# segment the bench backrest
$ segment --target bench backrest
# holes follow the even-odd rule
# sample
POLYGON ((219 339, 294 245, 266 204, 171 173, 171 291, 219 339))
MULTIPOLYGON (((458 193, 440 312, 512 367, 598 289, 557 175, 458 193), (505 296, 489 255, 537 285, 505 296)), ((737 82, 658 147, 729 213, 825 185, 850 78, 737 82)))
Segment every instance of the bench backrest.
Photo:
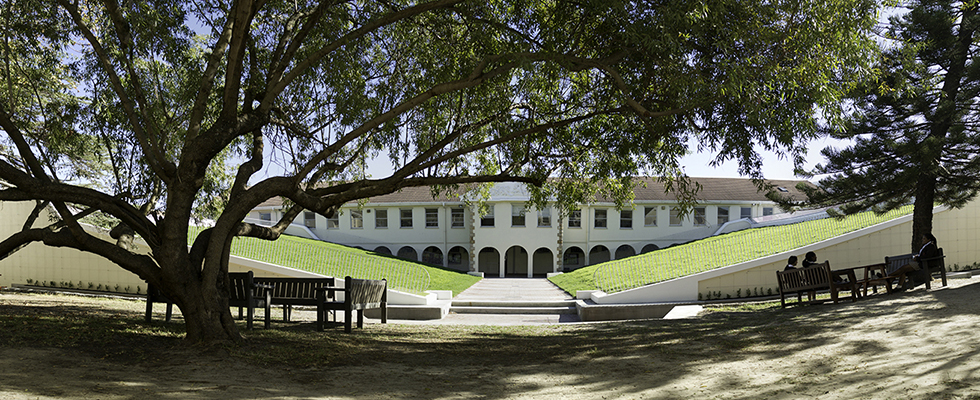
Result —
POLYGON ((247 305, 253 297, 253 273, 251 270, 246 272, 234 272, 228 273, 229 283, 229 302, 231 306, 247 305))
POLYGON ((345 302, 348 302, 354 310, 359 310, 379 308, 387 301, 387 283, 385 279, 379 280, 355 279, 348 276, 345 279, 345 302))
POLYGON ((800 268, 783 271, 777 271, 777 276, 780 289, 786 292, 814 289, 829 287, 830 281, 830 265, 828 260, 823 263, 811 265, 810 267, 800 268))
POLYGON ((272 298, 274 302, 277 299, 304 299, 315 300, 317 296, 317 289, 321 288, 334 286, 335 279, 333 277, 315 278, 270 277, 255 277, 254 282, 258 284, 267 284, 273 287, 272 292, 272 298))
POLYGON ((906 254, 894 256, 886 256, 885 259, 886 271, 886 275, 891 275, 900 268, 908 264, 912 261, 914 254, 906 254))

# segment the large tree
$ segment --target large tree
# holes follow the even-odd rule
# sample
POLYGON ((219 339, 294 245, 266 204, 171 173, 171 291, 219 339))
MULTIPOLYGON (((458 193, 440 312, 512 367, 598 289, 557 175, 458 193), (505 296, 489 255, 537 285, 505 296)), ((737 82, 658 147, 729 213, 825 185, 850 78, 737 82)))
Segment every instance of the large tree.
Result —
POLYGON ((343 204, 417 185, 441 188, 504 181, 531 183, 535 200, 584 201, 599 188, 623 194, 637 172, 657 174, 675 189, 685 183, 677 161, 692 140, 703 150, 718 152, 718 160, 736 159, 745 174, 761 178, 757 146, 800 160, 803 140, 814 136, 817 110, 834 110, 847 83, 862 72, 877 3, 863 0, 551 1, 510 0, 262 1, 209 2, 85 0, 8 0, 5 7, 6 42, 26 44, 4 48, 5 70, 0 122, 5 141, 0 162, 0 200, 50 203, 61 220, 45 228, 26 228, 0 243, 0 256, 33 241, 95 253, 140 276, 174 300, 184 315, 189 342, 202 343, 240 339, 227 306, 225 286, 230 243, 236 235, 275 239, 304 208, 329 217, 343 204), (274 227, 262 227, 241 222, 248 212, 263 201, 280 195, 291 205, 274 227), (114 244, 81 230, 79 218, 100 215, 113 223, 114 244), (365 177, 363 164, 373 157, 390 157, 396 170, 388 177, 365 177), (211 217, 215 223, 188 246, 188 225, 193 217, 211 217), (150 254, 134 253, 131 244, 137 236, 150 247, 150 254), (93 175, 64 174, 86 168, 99 170, 93 175))
POLYGON ((913 203, 911 250, 916 253, 923 244, 923 234, 932 232, 932 210, 936 203, 958 208, 975 198, 980 188, 980 109, 977 102, 980 91, 980 63, 976 63, 980 18, 976 2, 965 2, 924 0, 906 4, 908 9, 895 10, 881 38, 884 49, 879 60, 880 77, 855 88, 851 94, 853 105, 841 124, 826 130, 834 138, 854 141, 852 146, 842 149, 829 148, 822 151, 828 162, 817 166, 815 174, 828 174, 808 195, 814 203, 824 205, 843 205, 839 208, 846 214, 869 210, 884 212, 913 203))

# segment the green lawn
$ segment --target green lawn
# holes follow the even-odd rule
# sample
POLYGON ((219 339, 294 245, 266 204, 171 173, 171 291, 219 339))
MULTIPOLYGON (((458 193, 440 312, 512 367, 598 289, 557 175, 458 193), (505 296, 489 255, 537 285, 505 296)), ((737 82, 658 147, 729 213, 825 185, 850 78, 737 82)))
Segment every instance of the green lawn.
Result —
MULTIPOLYGON (((231 253, 236 256, 329 276, 342 277, 349 275, 356 278, 371 279, 387 278, 392 289, 420 294, 426 290, 451 290, 455 296, 478 281, 479 277, 418 262, 410 261, 363 250, 326 242, 285 235, 272 242, 253 238, 236 238, 232 245, 231 253)), ((189 242, 193 241, 201 229, 192 227, 189 242)))
POLYGON ((601 288, 608 292, 616 292, 740 263, 788 251, 825 240, 912 213, 912 206, 907 207, 878 216, 871 212, 853 215, 841 220, 830 218, 787 225, 750 229, 704 239, 686 244, 609 262, 585 267, 549 279, 571 295, 580 290, 594 290, 601 288))

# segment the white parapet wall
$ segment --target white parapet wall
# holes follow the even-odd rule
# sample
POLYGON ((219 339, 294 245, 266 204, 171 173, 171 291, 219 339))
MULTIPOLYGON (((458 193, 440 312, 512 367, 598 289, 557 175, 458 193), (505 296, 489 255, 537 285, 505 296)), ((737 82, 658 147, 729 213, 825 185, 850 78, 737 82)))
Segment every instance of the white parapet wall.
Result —
MULTIPOLYGON (((829 260, 833 269, 855 267, 883 262, 885 256, 910 253, 911 243, 911 214, 790 251, 714 270, 611 294, 599 291, 589 294, 589 298, 597 304, 639 304, 699 301, 701 295, 709 293, 720 293, 722 297, 735 297, 739 290, 759 290, 767 294, 778 293, 775 271, 783 269, 789 256, 796 255, 802 260, 804 254, 810 251, 817 253, 819 261, 829 260)), ((946 256, 946 265, 969 265, 980 261, 980 246, 975 246, 980 237, 980 202, 975 201, 960 209, 934 208, 934 232, 946 256)))

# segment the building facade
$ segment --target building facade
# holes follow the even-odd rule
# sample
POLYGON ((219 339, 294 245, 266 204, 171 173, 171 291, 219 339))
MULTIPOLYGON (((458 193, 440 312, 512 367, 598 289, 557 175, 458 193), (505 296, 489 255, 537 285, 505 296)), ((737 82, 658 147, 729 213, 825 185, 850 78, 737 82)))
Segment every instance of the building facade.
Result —
MULTIPOLYGON (((562 219, 554 207, 534 209, 527 206, 528 194, 523 184, 505 183, 494 186, 486 203, 490 210, 485 215, 459 198, 433 198, 428 188, 407 188, 397 193, 373 198, 361 205, 351 204, 345 206, 330 220, 307 210, 293 222, 303 229, 290 229, 290 233, 419 261, 460 271, 495 276, 529 277, 576 269, 584 266, 626 257, 710 236, 720 231, 722 226, 743 219, 763 217, 783 212, 747 179, 703 178, 695 180, 702 185, 698 204, 691 214, 681 217, 676 198, 652 178, 634 192, 635 198, 630 208, 618 209, 612 202, 585 204, 562 219)), ((263 223, 277 221, 282 211, 282 202, 274 198, 250 212, 249 222, 263 223)), ((794 187, 799 181, 773 181, 781 190, 792 196, 801 196, 794 187)))

